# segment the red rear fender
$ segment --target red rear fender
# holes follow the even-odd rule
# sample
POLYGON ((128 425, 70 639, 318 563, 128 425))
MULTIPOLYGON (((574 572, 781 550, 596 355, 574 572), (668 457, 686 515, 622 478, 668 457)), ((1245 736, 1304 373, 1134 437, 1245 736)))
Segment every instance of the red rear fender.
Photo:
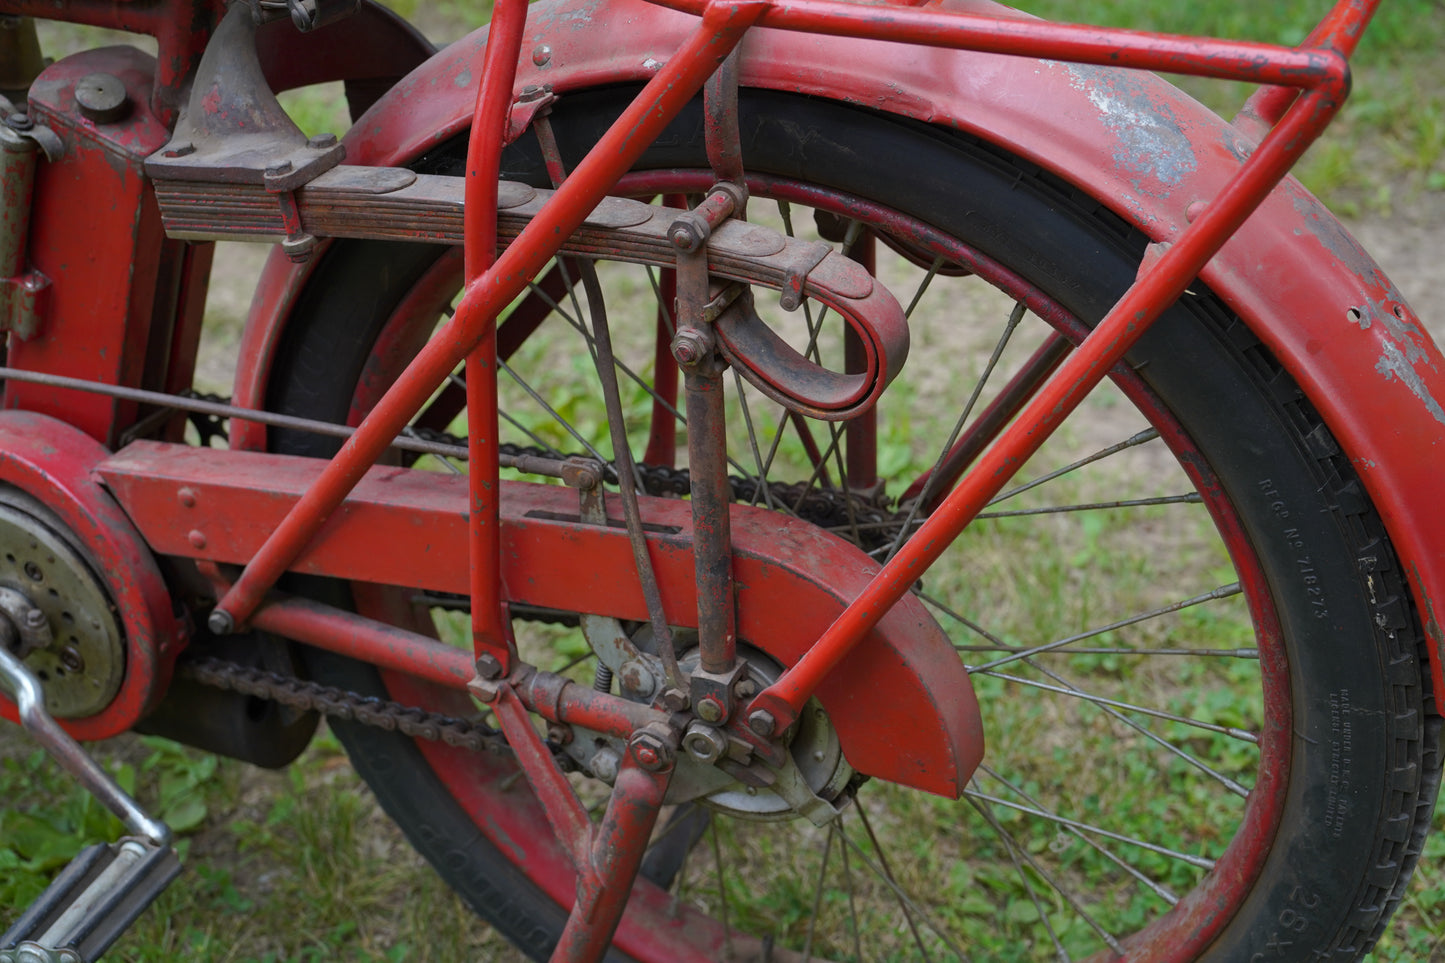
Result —
MULTIPOLYGON (((1445 516, 1435 504, 1440 478, 1445 476, 1445 359, 1388 279, 1327 210, 1292 180, 1281 187, 1203 272, 1203 277, 1247 322, 1301 384, 1357 467, 1400 553, 1435 650, 1436 691, 1445 691, 1437 648, 1445 641, 1436 612, 1445 608, 1445 516)), ((1181 232, 1191 204, 1213 197, 1252 147, 1247 137, 1153 75, 1037 60, 758 30, 743 45, 742 84, 827 97, 977 134, 1077 185, 1159 242, 1181 232)), ((694 19, 636 0, 555 0, 532 5, 517 86, 547 83, 560 93, 592 86, 644 81, 676 50, 694 19)), ((464 129, 470 121, 486 33, 484 29, 447 48, 398 83, 345 137, 351 163, 404 164, 464 129)), ((264 397, 270 354, 303 282, 303 270, 273 254, 247 328, 235 395, 239 403, 258 404, 264 397)), ((1018 16, 984 0, 945 0, 949 8, 1018 16)), ((259 447, 264 437, 254 431, 238 440, 259 447)))

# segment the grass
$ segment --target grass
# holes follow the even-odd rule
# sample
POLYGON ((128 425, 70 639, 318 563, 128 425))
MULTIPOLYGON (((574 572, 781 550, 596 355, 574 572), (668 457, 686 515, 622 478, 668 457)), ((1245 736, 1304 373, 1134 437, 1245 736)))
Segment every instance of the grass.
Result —
MULTIPOLYGON (((132 930, 112 960, 514 959, 413 854, 346 767, 336 742, 324 734, 287 774, 264 773, 151 739, 123 740, 101 750, 124 781, 182 831, 187 875, 132 930)), ((1151 549, 1167 544, 1181 566, 1204 569, 1211 585, 1230 580, 1203 546, 1206 532, 1163 509, 1151 509, 1128 531, 1101 519, 1038 531, 1017 520, 1000 520, 969 532, 954 576, 929 575, 925 588, 976 614, 1009 644, 1054 637, 1140 603, 1162 577, 1151 549)), ((1438 3, 1392 1, 1360 53, 1358 93, 1338 133, 1313 149, 1303 173, 1308 184, 1348 209, 1385 210, 1405 202, 1413 191, 1442 189, 1442 92, 1432 58, 1445 30, 1438 3)), ((1044 715, 1000 679, 979 678, 976 685, 995 716, 990 729, 999 756, 1014 747, 1034 760, 1013 773, 1020 792, 1038 796, 1087 749, 1100 763, 1069 782, 1083 815, 1141 827, 1178 849, 1208 848, 1229 824, 1207 784, 1143 739, 1123 738, 1099 712, 1044 715), (1122 799, 1112 784, 1165 779, 1170 792, 1122 799)), ((1033 926, 1042 912, 1058 920, 1065 945, 1086 944, 1093 936, 1050 893, 1036 870, 1013 868, 1014 853, 993 834, 958 830, 955 811, 922 799, 880 802, 876 815, 907 826, 918 839, 911 870, 938 887, 962 932, 978 942, 1004 940, 994 959, 1035 959, 1044 952, 1033 926)), ((118 826, 33 753, 13 740, 0 743, 0 920, 31 899, 57 867, 90 839, 113 838, 118 826)), ((720 844, 741 861, 718 894, 699 867, 687 899, 715 909, 725 899, 738 921, 803 937, 815 893, 805 884, 826 856, 836 867, 850 852, 825 830, 763 829, 728 823, 720 844)), ((1115 697, 1151 693, 1171 710, 1250 730, 1259 726, 1257 706, 1234 695, 1258 684, 1249 662, 1143 671, 1125 657, 1069 658, 1061 672, 1099 671, 1098 691, 1115 697)), ((1183 7, 1138 1, 1082 7, 1077 3, 1031 3, 1040 12, 1168 30, 1204 30, 1292 43, 1307 10, 1218 2, 1189 3, 1189 22, 1177 19, 1183 7)), ((1436 833, 1402 911, 1374 955, 1381 961, 1431 959, 1445 940, 1445 835, 1436 833)), ((583 350, 572 351, 573 365, 548 365, 556 346, 536 341, 518 365, 543 372, 560 411, 608 452, 583 350)), ((1208 639, 1212 645, 1249 645, 1241 614, 1229 605, 1191 609, 1144 634, 1110 633, 1098 643, 1208 639)), ((1060 832, 1020 835, 1024 852, 1049 858, 1069 878, 1092 886, 1110 870, 1100 854, 1060 832)), ((932 457, 916 440, 941 429, 923 414, 886 421, 882 453, 888 473, 918 472, 932 457)), ((336 90, 290 94, 285 103, 308 133, 344 124, 336 90)), ((1099 890, 1100 915, 1128 928, 1153 910, 1150 899, 1128 890, 1099 890)), ((1209 735, 1197 747, 1245 778, 1253 758, 1235 744, 1209 735)), ((1091 486, 1119 498, 1148 468, 1107 474, 1091 486)), ((903 408, 927 411, 940 385, 898 391, 903 408)), ((845 911, 851 891, 831 884, 821 894, 825 919, 845 911)), ((457 6, 421 10, 449 34, 461 27, 457 6)), ((1193 871, 1162 863, 1155 868, 1172 886, 1188 888, 1193 871)), ((547 636, 561 658, 578 652, 576 633, 547 636)), ((981 346, 943 340, 930 348, 978 356, 981 346)), ((547 418, 536 429, 553 445, 569 443, 547 418)), ((996 819, 1011 830, 1024 822, 1016 811, 998 810, 996 819)), ((876 957, 891 958, 907 949, 906 937, 876 957)), ((1230 95, 1199 91, 1227 110, 1230 95)), ((630 405, 645 397, 623 381, 630 405)), ((1102 421, 1112 409, 1106 403, 1092 413, 1102 421)), ((642 355, 634 362, 645 376, 650 360, 642 355)), ((846 930, 836 951, 850 952, 846 930)))

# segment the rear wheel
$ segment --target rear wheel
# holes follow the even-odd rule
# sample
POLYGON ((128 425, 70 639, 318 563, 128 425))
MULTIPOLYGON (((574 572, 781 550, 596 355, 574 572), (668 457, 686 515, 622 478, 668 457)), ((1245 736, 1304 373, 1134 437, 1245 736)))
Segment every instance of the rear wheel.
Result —
MULTIPOLYGON (((666 813, 615 947, 634 959, 1082 959, 1355 959, 1374 942, 1413 867, 1438 785, 1438 724, 1425 675, 1422 637, 1378 515, 1310 404, 1242 324, 1202 287, 1187 294, 917 587, 971 670, 983 709, 989 754, 962 801, 948 802, 875 781, 849 785, 852 802, 832 825, 749 818, 727 793, 666 813)), ((865 259, 911 311, 912 359, 880 403, 876 427, 800 422, 730 378, 734 497, 797 515, 885 558, 932 506, 995 408, 1008 416, 1007 385, 1086 333, 1134 276, 1144 240, 1094 202, 1025 163, 954 134, 824 101, 745 91, 742 130, 755 219, 817 234, 865 259)), ((536 959, 547 957, 574 890, 566 860, 512 764, 365 728, 339 728, 357 767, 415 844, 481 913, 536 959)), ((355 423, 446 314, 461 277, 457 254, 416 246, 336 243, 313 276, 277 359, 273 409, 355 423)), ((504 442, 611 460, 580 284, 562 264, 505 321, 504 442)), ((670 371, 655 359, 666 272, 602 268, 634 448, 646 486, 686 490, 670 371)), ((627 186, 640 197, 688 195, 709 186, 697 110, 648 153, 627 186)), ((316 655, 313 669, 331 684, 468 714, 466 701, 337 657, 316 655)), ((564 152, 575 159, 625 103, 625 92, 569 95, 553 114, 564 152)), ((370 588, 352 599, 365 613, 429 630, 455 617, 456 601, 370 588)), ((523 653, 548 669, 585 654, 585 641, 560 613, 518 613, 544 623, 523 653)), ((767 315, 824 358, 846 351, 835 327, 811 307, 795 319, 767 315)), ((455 391, 441 391, 414 430, 465 431, 455 391)), ((507 153, 509 177, 538 180, 541 163, 524 144, 507 153)), ((278 451, 325 455, 317 438, 277 433, 278 451)), ((459 163, 455 149, 419 161, 420 168, 447 172, 459 163)), ((580 790, 605 796, 606 786, 579 774, 580 790)))

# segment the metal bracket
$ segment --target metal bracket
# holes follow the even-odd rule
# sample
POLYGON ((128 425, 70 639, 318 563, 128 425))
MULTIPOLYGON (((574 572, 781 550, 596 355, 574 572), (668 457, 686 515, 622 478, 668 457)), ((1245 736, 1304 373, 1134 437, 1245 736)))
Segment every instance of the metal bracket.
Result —
POLYGON ((308 139, 283 110, 264 78, 255 44, 257 18, 248 3, 234 3, 227 12, 201 59, 188 103, 169 143, 146 161, 146 173, 156 181, 200 181, 260 185, 276 197, 286 232, 286 251, 295 260, 304 260, 317 242, 302 229, 294 191, 344 161, 345 149, 333 134, 322 134, 308 139))

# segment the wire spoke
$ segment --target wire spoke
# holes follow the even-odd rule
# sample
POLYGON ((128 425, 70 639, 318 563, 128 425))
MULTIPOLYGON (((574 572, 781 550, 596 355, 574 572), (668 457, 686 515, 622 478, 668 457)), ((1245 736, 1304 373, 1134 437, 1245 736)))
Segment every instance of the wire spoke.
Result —
POLYGON ((1041 809, 986 794, 976 789, 965 790, 965 796, 998 805, 1062 826, 1110 839, 1164 856, 1204 870, 1212 870, 1215 864, 1213 860, 1176 851, 1163 846, 1118 833, 1041 809))
MULTIPOLYGON (((877 837, 868 818, 866 807, 860 805, 855 807, 865 831, 872 845, 882 869, 885 882, 896 888, 897 884, 891 868, 888 864, 886 854, 877 837)), ((932 958, 924 944, 909 906, 902 899, 898 899, 898 904, 903 913, 915 943, 927 963, 931 963, 932 958)))
POLYGON ((862 864, 866 868, 894 893, 895 897, 912 911, 949 949, 959 960, 969 959, 940 925, 934 921, 928 912, 922 907, 906 892, 851 839, 845 833, 839 833, 840 842, 852 849, 862 864))
MULTIPOLYGON (((1142 724, 1129 718, 1111 706, 1090 700, 1114 720, 1137 732, 1208 776, 1217 781, 1229 791, 1243 799, 1248 797, 1249 790, 1231 778, 1219 772, 1190 753, 1154 732, 1142 724)), ((1077 689, 1055 672, 1028 660, 1028 664, 1062 685, 1072 689, 1077 689)))
POLYGON ((969 669, 971 673, 984 671, 1024 659, 1033 655, 1062 648, 1074 642, 1096 637, 1105 633, 1186 609, 1197 605, 1230 597, 1241 592, 1240 583, 1231 583, 1205 593, 1113 622, 1103 626, 1019 652, 969 669))
POLYGON ((1089 465, 1157 439, 1160 435, 1156 428, 1147 428, 1123 441, 1099 450, 1085 457, 1014 488, 1004 491, 989 501, 989 505, 997 504, 1089 465))
MULTIPOLYGON (((1061 694, 1097 705, 1147 715, 1207 731, 1214 732, 1253 744, 1258 744, 1258 736, 1245 730, 1206 722, 1182 716, 1162 710, 1115 700, 1092 694, 1077 688, 1064 685, 1053 685, 1005 673, 986 671, 978 674, 1020 685, 1061 694)), ((1039 667, 1029 659, 1028 664, 1039 667)))
POLYGON ((1067 890, 1029 854, 999 822, 990 809, 984 804, 983 800, 994 801, 980 793, 965 791, 965 797, 969 799, 970 803, 1007 845, 1016 849, 1018 853, 1074 910, 1116 953, 1123 955, 1123 949, 1117 941, 1091 914, 1087 912, 1072 894, 1067 890))
MULTIPOLYGON (((1178 904, 1178 896, 1166 887, 1152 880, 1111 850, 1075 827, 1064 827, 1065 830, 1113 863, 1171 906, 1178 904)), ((1031 806, 1040 807, 1039 801, 986 764, 981 764, 979 768, 984 773, 1016 794, 1031 806)))
POLYGON ((1016 302, 997 341, 983 373, 976 382, 964 407, 946 440, 940 448, 939 453, 922 491, 912 504, 902 527, 895 537, 887 555, 890 560, 902 546, 910 529, 922 506, 928 503, 939 483, 943 466, 958 437, 961 433, 984 389, 990 380, 1003 353, 1026 312, 1026 306, 1021 302, 1016 302))
POLYGON ((992 512, 982 512, 977 515, 976 519, 991 519, 1067 513, 1085 511, 1112 510, 1116 509, 1183 504, 1203 504, 1203 497, 1195 491, 1185 494, 1103 502, 1097 502, 992 512))

